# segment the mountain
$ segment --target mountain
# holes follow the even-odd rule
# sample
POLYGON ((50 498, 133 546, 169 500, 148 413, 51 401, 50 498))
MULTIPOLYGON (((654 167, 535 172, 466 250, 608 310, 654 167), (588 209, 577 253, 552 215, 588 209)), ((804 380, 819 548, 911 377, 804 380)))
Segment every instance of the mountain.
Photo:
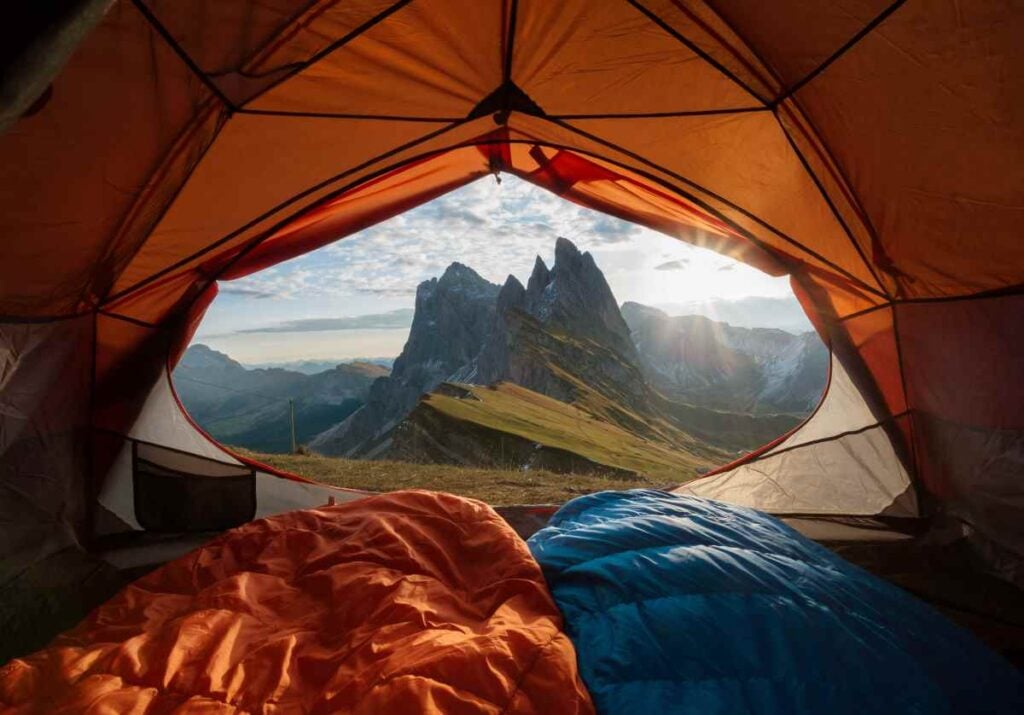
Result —
POLYGON ((670 316, 656 308, 628 302, 622 306, 622 313, 640 355, 642 368, 650 383, 672 398, 711 408, 759 413, 782 412, 803 415, 813 409, 824 390, 829 360, 828 350, 814 332, 805 332, 797 335, 778 329, 736 327, 701 316, 670 316))
POLYGON ((385 372, 389 372, 394 362, 394 358, 378 357, 360 357, 356 358, 341 358, 317 360, 315 359, 297 360, 282 362, 248 363, 244 366, 249 369, 272 368, 280 368, 291 371, 311 375, 330 370, 339 365, 362 363, 367 363, 376 365, 386 368, 385 372))
POLYGON ((639 357, 611 290, 590 254, 580 252, 568 239, 560 238, 556 242, 554 267, 550 270, 538 256, 526 289, 514 276, 509 276, 498 297, 494 322, 479 355, 469 368, 452 376, 455 381, 488 384, 499 381, 508 381, 565 402, 580 400, 580 383, 617 404, 643 410, 648 402, 647 388, 638 366, 639 357))
MULTIPOLYGON (((375 384, 366 405, 336 427, 317 437, 309 446, 328 454, 369 457, 398 456, 406 459, 483 463, 495 457, 490 448, 497 444, 519 455, 510 462, 524 468, 537 463, 540 454, 562 455, 554 461, 578 466, 597 424, 629 438, 612 440, 617 444, 648 445, 650 449, 671 455, 677 479, 689 478, 698 469, 726 461, 734 451, 758 446, 790 428, 796 420, 785 416, 754 417, 672 402, 650 385, 629 328, 604 277, 590 254, 580 252, 569 240, 558 239, 552 268, 538 258, 526 287, 511 275, 500 289, 459 264, 453 264, 439 280, 422 284, 417 293, 417 307, 409 340, 390 377, 375 384), (577 449, 566 447, 565 435, 576 435, 577 449), (483 394, 468 385, 490 385, 494 389, 483 394), (473 397, 453 398, 467 389, 473 397), (566 463, 565 454, 577 455, 566 463), (537 429, 542 422, 552 429, 537 429)), ((605 455, 601 469, 629 471, 629 465, 605 455)))
POLYGON ((248 369, 226 355, 201 344, 194 344, 188 349, 173 373, 175 390, 190 415, 217 440, 230 444, 270 452, 287 452, 291 446, 289 399, 294 401, 296 416, 296 438, 302 443, 355 411, 363 404, 374 381, 389 374, 386 367, 364 362, 343 364, 311 375, 284 369, 248 369))
POLYGON ((671 316, 700 315, 717 322, 724 322, 737 327, 760 328, 774 328, 797 334, 812 330, 812 326, 803 309, 795 297, 769 297, 754 296, 734 299, 719 298, 681 303, 658 304, 654 306, 671 316))
POLYGON ((339 456, 373 456, 389 446, 388 434, 415 406, 421 397, 475 358, 493 322, 499 287, 486 281, 471 269, 459 263, 452 263, 441 277, 422 282, 417 288, 414 317, 407 344, 394 363, 390 376, 377 381, 372 385, 365 404, 343 421, 315 437, 308 446, 325 454, 339 456))

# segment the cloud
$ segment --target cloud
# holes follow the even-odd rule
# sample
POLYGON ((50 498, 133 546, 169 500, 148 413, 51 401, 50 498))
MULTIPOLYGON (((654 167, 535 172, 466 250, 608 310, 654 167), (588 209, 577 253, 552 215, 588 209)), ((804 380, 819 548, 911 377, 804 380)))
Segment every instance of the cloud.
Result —
POLYGON ((689 262, 689 259, 679 259, 659 264, 653 269, 660 271, 685 270, 689 262))
POLYGON ((226 284, 219 287, 219 294, 227 294, 240 295, 252 298, 263 299, 279 297, 277 293, 270 291, 238 285, 234 285, 226 284))
POLYGON ((391 297, 402 297, 416 294, 416 288, 383 288, 361 287, 355 289, 355 292, 372 295, 377 295, 391 297))
POLYGON ((632 240, 641 229, 637 225, 615 218, 601 214, 595 214, 588 228, 591 236, 601 243, 622 243, 632 240))
POLYGON ((414 309, 400 309, 383 313, 337 318, 322 318, 289 320, 262 327, 239 330, 238 333, 272 333, 295 332, 310 332, 377 329, 403 329, 411 326, 414 309))

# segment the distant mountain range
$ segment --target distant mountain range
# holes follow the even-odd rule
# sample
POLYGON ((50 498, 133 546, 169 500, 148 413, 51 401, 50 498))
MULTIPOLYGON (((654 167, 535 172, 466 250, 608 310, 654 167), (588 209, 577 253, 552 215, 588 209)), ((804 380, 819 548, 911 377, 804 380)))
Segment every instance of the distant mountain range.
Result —
POLYGON ((287 398, 296 398, 299 441, 327 455, 612 473, 620 477, 639 472, 682 480, 768 441, 795 425, 819 399, 827 373, 828 353, 815 334, 733 326, 701 316, 671 316, 657 308, 631 303, 619 306, 594 258, 560 237, 551 269, 538 257, 526 287, 511 274, 502 286, 491 284, 467 266, 453 262, 441 276, 419 284, 408 342, 391 369, 365 361, 332 366, 313 360, 280 368, 248 370, 224 355, 199 345, 191 347, 175 374, 177 390, 193 416, 221 441, 268 451, 288 450, 287 398))
POLYGON ((248 369, 226 355, 201 344, 196 344, 189 347, 173 374, 175 389, 190 415, 211 435, 224 443, 269 452, 288 452, 291 446, 289 399, 295 403, 297 441, 304 443, 319 433, 342 420, 363 405, 371 384, 377 379, 390 373, 385 366, 364 362, 356 362, 335 366, 311 375, 296 371, 277 368, 265 369, 248 369))
POLYGON ((829 360, 828 351, 815 332, 807 332, 796 335, 779 329, 737 327, 696 315, 672 317, 657 309, 635 303, 625 303, 621 310, 641 357, 641 364, 650 383, 667 396, 711 408, 758 413, 783 412, 801 415, 813 409, 824 390, 829 360))
POLYGON ((390 357, 359 357, 346 359, 327 359, 317 360, 313 359, 256 363, 248 363, 244 366, 249 369, 263 369, 278 368, 290 371, 311 375, 331 370, 340 365, 364 363, 377 365, 386 368, 389 372, 396 358, 390 357))
POLYGON ((654 307, 671 316, 702 316, 717 322, 727 323, 735 327, 758 328, 773 328, 797 334, 812 331, 813 327, 799 303, 795 297, 768 297, 755 296, 740 298, 714 298, 708 300, 659 304, 654 307))

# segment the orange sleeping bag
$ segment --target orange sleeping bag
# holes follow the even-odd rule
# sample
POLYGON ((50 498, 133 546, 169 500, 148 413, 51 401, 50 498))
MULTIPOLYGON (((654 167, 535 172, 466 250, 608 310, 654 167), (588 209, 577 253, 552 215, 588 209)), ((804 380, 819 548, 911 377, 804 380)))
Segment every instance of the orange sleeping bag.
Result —
POLYGON ((491 508, 479 502, 437 493, 398 492, 325 508, 290 513, 249 523, 136 581, 44 650, 0 668, 0 703, 21 712, 168 713, 172 712, 535 713, 593 713, 592 704, 577 672, 575 653, 538 567, 524 543, 491 508))

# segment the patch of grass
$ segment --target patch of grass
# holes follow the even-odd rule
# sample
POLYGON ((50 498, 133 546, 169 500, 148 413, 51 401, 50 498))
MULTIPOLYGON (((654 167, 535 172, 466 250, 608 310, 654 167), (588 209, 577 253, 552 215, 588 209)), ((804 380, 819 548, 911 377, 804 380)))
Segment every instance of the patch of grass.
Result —
POLYGON ((432 393, 423 398, 426 405, 452 418, 521 437, 545 445, 577 454, 594 462, 631 471, 658 481, 680 483, 696 477, 700 468, 707 468, 726 461, 724 453, 704 448, 700 452, 673 448, 663 442, 650 440, 604 420, 596 419, 586 411, 511 383, 500 383, 490 386, 458 385, 472 395, 468 398, 432 393))
POLYGON ((519 471, 512 470, 471 468, 437 464, 423 464, 395 461, 352 460, 311 454, 299 455, 265 454, 234 448, 239 453, 267 464, 323 483, 341 487, 382 492, 414 488, 447 492, 478 499, 492 505, 531 504, 559 504, 581 494, 605 490, 628 489, 643 487, 665 487, 671 484, 667 481, 659 482, 645 478, 626 480, 583 474, 561 474, 543 470, 519 471))

